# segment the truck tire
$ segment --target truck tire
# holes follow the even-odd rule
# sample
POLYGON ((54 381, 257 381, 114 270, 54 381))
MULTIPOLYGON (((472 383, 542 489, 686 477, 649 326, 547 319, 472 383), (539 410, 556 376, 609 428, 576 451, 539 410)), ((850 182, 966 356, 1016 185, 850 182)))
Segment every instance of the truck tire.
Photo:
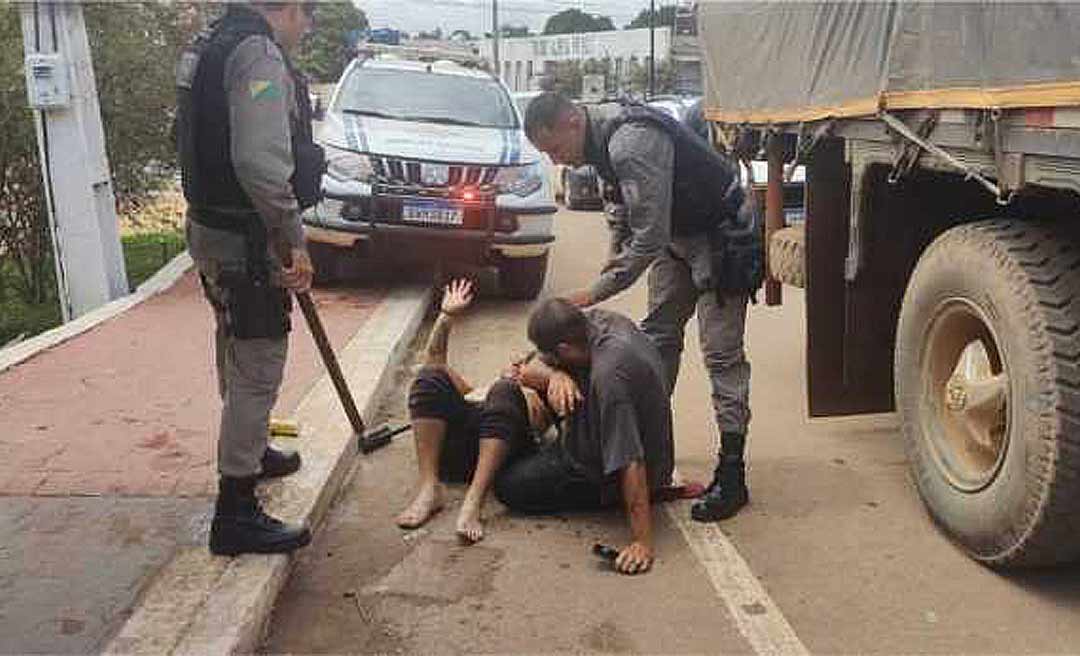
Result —
POLYGON ((803 224, 777 230, 772 236, 769 243, 769 268, 771 277, 779 282, 799 288, 805 288, 805 232, 803 224))
POLYGON ((933 520, 975 559, 995 567, 1048 565, 1075 560, 1080 553, 1080 241, 1078 235, 1053 224, 994 219, 956 227, 939 236, 923 253, 909 282, 900 312, 895 353, 895 394, 915 484, 933 520))
POLYGON ((547 270, 549 254, 545 252, 542 256, 519 258, 506 258, 499 266, 499 282, 504 295, 511 299, 524 300, 531 300, 536 298, 543 288, 547 270))

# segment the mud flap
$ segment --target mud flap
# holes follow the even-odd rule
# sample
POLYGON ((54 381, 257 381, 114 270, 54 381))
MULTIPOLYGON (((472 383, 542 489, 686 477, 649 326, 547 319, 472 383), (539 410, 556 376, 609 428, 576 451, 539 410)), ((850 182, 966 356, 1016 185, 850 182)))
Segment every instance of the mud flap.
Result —
POLYGON ((904 290, 891 290, 882 299, 882 290, 868 274, 850 284, 845 281, 845 262, 848 252, 851 206, 852 172, 844 157, 844 142, 838 138, 820 142, 807 171, 806 208, 806 250, 807 374, 810 417, 821 417, 888 412, 894 409, 892 362, 897 303, 889 302, 904 290))

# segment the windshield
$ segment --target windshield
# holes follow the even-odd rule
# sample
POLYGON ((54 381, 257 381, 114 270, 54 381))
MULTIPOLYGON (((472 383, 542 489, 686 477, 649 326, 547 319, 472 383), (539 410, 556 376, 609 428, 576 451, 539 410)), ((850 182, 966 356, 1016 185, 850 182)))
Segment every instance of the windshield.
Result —
POLYGON ((365 114, 395 119, 500 128, 518 128, 518 123, 510 98, 495 80, 425 72, 355 68, 344 84, 338 100, 338 111, 365 114))

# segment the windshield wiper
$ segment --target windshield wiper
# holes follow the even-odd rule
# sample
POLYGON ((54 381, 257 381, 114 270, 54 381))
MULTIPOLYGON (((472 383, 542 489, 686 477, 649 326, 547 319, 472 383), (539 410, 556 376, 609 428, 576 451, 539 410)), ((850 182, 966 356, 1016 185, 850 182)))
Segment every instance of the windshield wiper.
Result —
POLYGON ((409 116, 402 119, 411 121, 463 126, 478 127, 500 127, 474 121, 449 117, 413 116, 409 116))
POLYGON ((394 120, 399 120, 410 121, 410 118, 374 110, 356 109, 346 108, 341 111, 347 114, 354 115, 369 116, 378 118, 382 118, 394 120))

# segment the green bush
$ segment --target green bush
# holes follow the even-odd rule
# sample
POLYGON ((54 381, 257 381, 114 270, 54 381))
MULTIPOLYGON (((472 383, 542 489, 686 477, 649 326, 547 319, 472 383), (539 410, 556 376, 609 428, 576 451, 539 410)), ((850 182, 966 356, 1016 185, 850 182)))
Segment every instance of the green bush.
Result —
POLYGON ((165 232, 131 235, 122 238, 123 250, 129 286, 133 291, 186 248, 183 233, 170 231, 165 232))

